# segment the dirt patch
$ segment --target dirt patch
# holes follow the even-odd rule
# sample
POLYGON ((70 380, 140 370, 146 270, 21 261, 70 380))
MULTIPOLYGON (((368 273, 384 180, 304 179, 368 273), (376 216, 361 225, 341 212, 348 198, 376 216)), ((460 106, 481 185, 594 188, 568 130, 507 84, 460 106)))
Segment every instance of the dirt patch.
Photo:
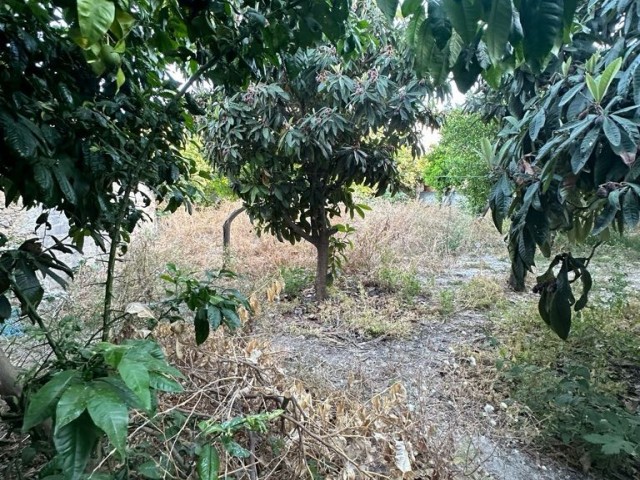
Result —
MULTIPOLYGON (((279 351, 287 374, 299 378, 321 395, 324 390, 343 390, 363 401, 387 388, 395 382, 401 382, 407 390, 409 408, 424 416, 424 420, 441 434, 445 431, 456 439, 456 457, 469 466, 462 469, 468 478, 505 480, 576 480, 590 477, 562 466, 554 460, 531 453, 521 439, 505 434, 499 424, 498 405, 487 404, 473 394, 473 378, 463 372, 479 368, 474 352, 486 348, 491 339, 491 321, 486 313, 468 310, 457 311, 450 319, 426 313, 414 324, 410 336, 398 338, 383 335, 375 338, 368 338, 325 324, 319 326, 317 318, 307 315, 304 308, 298 306, 259 325, 257 333, 268 337, 275 351, 279 351), (268 323, 280 321, 295 325, 293 334, 270 334, 268 323)), ((455 270, 456 274, 444 277, 435 283, 445 287, 460 281, 489 273, 497 277, 505 275, 507 264, 499 258, 484 258, 460 261, 455 270)))

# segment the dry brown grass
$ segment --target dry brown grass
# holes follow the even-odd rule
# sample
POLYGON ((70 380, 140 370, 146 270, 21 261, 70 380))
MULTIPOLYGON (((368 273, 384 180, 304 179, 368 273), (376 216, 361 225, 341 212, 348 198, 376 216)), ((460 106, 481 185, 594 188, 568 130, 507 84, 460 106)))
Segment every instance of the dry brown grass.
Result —
MULTIPOLYGON (((345 271, 348 275, 374 276, 381 266, 396 265, 404 269, 412 267, 422 272, 438 273, 449 266, 462 254, 490 254, 504 249, 503 242, 488 218, 476 219, 455 209, 424 205, 418 202, 392 203, 382 200, 375 200, 365 218, 343 218, 335 221, 352 225, 357 229, 350 237, 355 247, 347 251, 345 271)), ((218 207, 198 210, 192 215, 180 212, 159 219, 157 239, 145 248, 146 253, 152 255, 155 263, 171 261, 180 267, 196 271, 219 268, 223 264, 222 225, 227 217, 240 204, 225 202, 218 207)), ((315 249, 306 242, 295 245, 279 242, 272 235, 257 236, 247 216, 242 213, 232 225, 231 260, 227 265, 251 285, 258 286, 277 276, 280 267, 313 269, 315 262, 315 249)))

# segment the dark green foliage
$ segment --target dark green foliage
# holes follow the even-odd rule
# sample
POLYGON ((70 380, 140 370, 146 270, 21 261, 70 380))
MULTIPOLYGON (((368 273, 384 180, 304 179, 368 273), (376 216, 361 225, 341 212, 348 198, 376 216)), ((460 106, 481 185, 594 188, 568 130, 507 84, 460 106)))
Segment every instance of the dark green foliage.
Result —
MULTIPOLYGON (((435 84, 443 84, 451 71, 459 89, 464 92, 472 87, 480 75, 490 85, 497 87, 503 74, 512 72, 515 67, 526 63, 526 70, 537 72, 543 71, 551 58, 553 48, 564 41, 569 34, 576 5, 576 0, 530 0, 518 2, 507 0, 436 0, 427 2, 403 2, 402 15, 409 18, 408 39, 414 49, 417 70, 432 79, 435 84)), ((395 11, 392 1, 378 1, 385 12, 395 11)))
POLYGON ((145 340, 136 340, 117 345, 106 343, 98 344, 95 349, 82 351, 77 359, 72 360, 73 367, 55 374, 30 397, 24 417, 23 431, 28 431, 51 417, 55 420, 53 440, 57 451, 57 464, 64 477, 72 480, 83 478, 87 466, 99 438, 105 435, 124 460, 126 456, 126 442, 129 423, 129 409, 143 409, 151 412, 155 403, 156 391, 179 392, 183 389, 175 379, 183 375, 165 362, 163 353, 158 344, 145 340))
MULTIPOLYGON (((627 285, 624 273, 615 271, 619 266, 614 263, 612 277, 608 278, 605 286, 576 317, 573 323, 570 342, 557 342, 555 334, 540 331, 535 312, 524 303, 515 305, 500 317, 507 319, 497 367, 499 374, 498 389, 501 385, 508 388, 508 409, 526 408, 527 415, 533 415, 534 422, 541 427, 540 447, 554 454, 558 454, 578 468, 598 471, 606 478, 635 478, 639 475, 637 457, 640 452, 640 422, 637 412, 636 392, 639 338, 636 332, 638 324, 638 297, 627 285)), ((619 244, 607 251, 615 257, 625 260, 632 251, 619 244)))
MULTIPOLYGON (((533 267, 536 248, 550 257, 555 232, 564 232, 572 242, 583 242, 590 234, 606 240, 612 228, 620 232, 637 226, 639 217, 640 171, 636 159, 640 139, 638 107, 633 81, 638 70, 638 43, 640 13, 633 3, 609 0, 589 10, 580 2, 577 13, 579 21, 569 43, 547 66, 543 74, 535 78, 523 69, 516 70, 513 76, 503 80, 502 92, 484 97, 491 112, 506 111, 496 155, 496 163, 504 173, 493 188, 490 201, 496 225, 500 229, 504 219, 510 217, 511 225, 508 236, 514 286, 522 290, 526 273, 533 267), (583 48, 585 39, 595 40, 607 48, 597 52, 583 48)), ((562 270, 557 279, 558 294, 551 295, 541 288, 541 315, 563 339, 568 332, 572 298, 562 270), (553 312, 566 318, 560 324, 553 312)), ((590 281, 583 267, 578 267, 586 286, 590 281)), ((575 268, 567 264, 568 272, 575 268)))

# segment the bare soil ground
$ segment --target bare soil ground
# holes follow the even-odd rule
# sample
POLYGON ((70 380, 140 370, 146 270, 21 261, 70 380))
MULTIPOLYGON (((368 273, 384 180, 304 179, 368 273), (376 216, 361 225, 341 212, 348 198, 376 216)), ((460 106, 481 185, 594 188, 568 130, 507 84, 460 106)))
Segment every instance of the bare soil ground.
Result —
MULTIPOLYGON (((505 431, 500 415, 500 402, 488 403, 481 391, 486 391, 486 385, 474 387, 474 383, 488 380, 475 372, 481 367, 473 353, 484 350, 490 341, 492 321, 487 313, 463 308, 445 319, 433 314, 416 319, 409 338, 395 338, 384 335, 373 338, 365 338, 334 325, 318 325, 318 317, 306 309, 304 303, 278 316, 274 315, 261 323, 256 333, 270 341, 274 350, 282 352, 288 374, 301 379, 307 384, 320 390, 332 389, 348 391, 365 399, 400 381, 407 389, 409 406, 424 416, 426 422, 437 427, 437 435, 453 436, 459 462, 466 464, 462 474, 471 478, 503 480, 575 480, 591 477, 562 465, 555 459, 545 458, 529 446, 530 439, 518 437, 517 432, 505 431), (290 330, 293 334, 274 332, 273 325, 279 325, 278 330, 290 330)), ((483 254, 478 258, 465 256, 458 258, 445 275, 436 277, 436 290, 480 276, 490 276, 504 284, 509 266, 503 258, 483 254)))

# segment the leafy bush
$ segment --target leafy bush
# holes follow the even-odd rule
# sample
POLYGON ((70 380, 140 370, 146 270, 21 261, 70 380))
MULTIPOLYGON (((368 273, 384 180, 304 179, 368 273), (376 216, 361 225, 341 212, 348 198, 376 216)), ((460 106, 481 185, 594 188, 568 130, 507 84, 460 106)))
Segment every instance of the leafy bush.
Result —
POLYGON ((27 408, 24 416, 23 431, 28 431, 53 417, 53 440, 57 454, 44 469, 54 473, 62 472, 65 478, 74 480, 82 478, 100 438, 105 435, 123 460, 127 455, 127 433, 130 420, 129 411, 135 409, 153 413, 156 403, 156 392, 182 392, 182 386, 174 379, 183 377, 180 371, 168 364, 161 349, 156 343, 146 340, 129 340, 120 345, 104 342, 99 344, 92 350, 82 351, 75 362, 75 366, 55 373, 36 392, 29 396, 27 408))
POLYGON ((178 321, 182 319, 180 308, 183 304, 191 311, 195 313, 194 322, 196 344, 201 344, 208 338, 210 331, 214 331, 223 324, 232 331, 241 327, 242 323, 241 317, 252 310, 247 298, 235 289, 216 286, 213 282, 222 278, 232 278, 236 275, 230 271, 224 269, 217 272, 206 271, 204 280, 195 279, 191 273, 181 271, 175 264, 171 263, 167 265, 167 271, 159 277, 169 283, 170 287, 165 290, 170 299, 166 301, 170 308, 167 315, 170 321, 178 321))
POLYGON ((438 145, 426 155, 424 162, 423 178, 425 183, 443 194, 449 187, 454 187, 468 199, 470 208, 475 212, 479 212, 487 203, 491 187, 490 178, 490 168, 480 153, 482 138, 493 139, 497 132, 497 125, 493 123, 484 123, 478 114, 465 113, 459 110, 454 110, 447 115, 441 131, 441 139, 438 145))

